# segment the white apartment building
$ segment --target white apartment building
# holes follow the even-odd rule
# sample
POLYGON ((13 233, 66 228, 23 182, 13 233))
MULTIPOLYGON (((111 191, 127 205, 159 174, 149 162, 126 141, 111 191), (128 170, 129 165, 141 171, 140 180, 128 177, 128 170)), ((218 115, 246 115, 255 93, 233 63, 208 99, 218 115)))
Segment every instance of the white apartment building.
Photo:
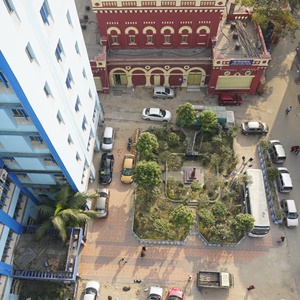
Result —
POLYGON ((22 225, 32 224, 36 216, 31 207, 38 203, 37 194, 44 193, 58 182, 68 182, 74 191, 86 191, 89 181, 95 179, 96 171, 92 161, 94 152, 100 149, 97 129, 102 119, 102 113, 74 1, 70 0, 59 1, 41 0, 28 1, 14 0, 2 0, 0 4, 0 172, 0 258, 0 299, 9 299, 12 280, 13 246, 22 231, 22 225))

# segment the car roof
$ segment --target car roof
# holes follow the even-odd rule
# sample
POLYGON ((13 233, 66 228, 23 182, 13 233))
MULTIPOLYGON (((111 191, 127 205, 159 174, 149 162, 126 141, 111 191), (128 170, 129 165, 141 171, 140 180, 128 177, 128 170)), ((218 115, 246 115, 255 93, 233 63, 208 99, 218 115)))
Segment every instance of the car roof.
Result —
POLYGON ((104 132, 104 137, 111 137, 113 132, 113 128, 111 127, 105 127, 104 132))
POLYGON ((163 288, 156 286, 151 286, 150 290, 149 295, 158 295, 162 297, 163 292, 163 288))
POLYGON ((161 86, 155 86, 154 89, 155 92, 159 91, 160 92, 165 92, 165 87, 161 86))
POLYGON ((158 108, 150 108, 149 110, 149 114, 160 114, 160 109, 158 108))
POLYGON ((260 123, 255 121, 251 121, 253 122, 248 122, 248 126, 249 128, 258 129, 260 127, 260 123))
POLYGON ((95 209, 97 210, 98 209, 105 209, 106 199, 105 197, 98 197, 96 203, 95 209))
POLYGON ((289 212, 297 212, 296 205, 295 206, 295 201, 293 200, 286 200, 286 202, 289 212))

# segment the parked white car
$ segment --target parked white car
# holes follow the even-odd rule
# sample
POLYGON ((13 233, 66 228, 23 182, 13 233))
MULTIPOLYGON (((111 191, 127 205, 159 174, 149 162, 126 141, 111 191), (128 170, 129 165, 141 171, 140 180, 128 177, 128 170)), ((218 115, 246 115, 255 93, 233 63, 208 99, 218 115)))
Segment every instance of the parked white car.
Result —
POLYGON ((149 294, 147 299, 150 300, 161 300, 163 295, 163 288, 162 288, 158 286, 151 286, 149 294))
POLYGON ((171 113, 170 111, 158 108, 145 108, 142 113, 142 118, 146 120, 157 121, 169 122, 171 119, 171 113))
POLYGON ((83 300, 96 300, 99 295, 100 287, 100 283, 97 281, 88 281, 84 290, 84 295, 83 300))

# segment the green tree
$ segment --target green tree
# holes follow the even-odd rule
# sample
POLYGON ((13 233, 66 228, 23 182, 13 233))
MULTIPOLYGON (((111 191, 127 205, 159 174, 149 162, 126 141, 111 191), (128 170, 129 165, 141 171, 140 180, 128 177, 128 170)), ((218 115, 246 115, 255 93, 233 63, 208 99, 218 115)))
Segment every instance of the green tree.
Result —
POLYGON ((161 178, 161 171, 159 166, 156 162, 152 161, 147 162, 143 160, 139 162, 136 166, 135 170, 133 172, 133 178, 137 185, 141 186, 147 189, 152 188, 158 185, 161 181, 160 176, 161 178))
POLYGON ((201 127, 203 131, 209 132, 214 128, 218 121, 216 115, 216 113, 210 110, 205 110, 201 112, 198 117, 201 124, 201 127))
POLYGON ((200 194, 198 200, 198 207, 201 208, 207 207, 209 204, 209 198, 207 194, 200 194))
POLYGON ((275 40, 280 37, 284 37, 289 34, 292 39, 295 39, 295 35, 299 27, 293 17, 291 12, 288 8, 289 2, 282 0, 278 1, 270 0, 238 0, 235 2, 238 2, 245 6, 253 8, 252 20, 258 23, 262 29, 262 30, 266 30, 271 23, 273 27, 273 39, 275 40))
POLYGON ((211 227, 211 234, 212 232, 211 241, 214 242, 219 242, 223 243, 227 241, 226 240, 230 238, 232 234, 230 224, 226 222, 222 222, 224 223, 219 223, 212 226, 211 227))
POLYGON ((200 191, 202 187, 199 181, 195 180, 191 183, 191 190, 195 192, 198 191, 200 191))
POLYGON ((177 115, 177 123, 181 125, 182 126, 189 126, 193 125, 196 121, 197 119, 198 113, 193 107, 191 103, 187 102, 183 105, 180 105, 177 109, 176 111, 177 115))
POLYGON ((266 168, 266 171, 268 180, 273 181, 277 179, 279 177, 280 173, 278 169, 273 167, 270 167, 266 168))
POLYGON ((39 205, 34 208, 37 209, 42 220, 42 223, 36 232, 36 237, 38 240, 42 238, 48 230, 54 227, 58 230, 60 236, 63 242, 66 242, 68 235, 67 229, 70 227, 81 227, 86 222, 91 219, 96 217, 98 213, 93 210, 83 210, 82 208, 86 201, 90 196, 84 193, 76 193, 75 195, 70 186, 67 185, 60 188, 59 192, 55 196, 55 200, 51 199, 46 196, 43 197, 39 205))
POLYGON ((239 232, 243 234, 251 232, 254 226, 255 219, 251 216, 253 215, 240 213, 241 214, 236 215, 235 220, 232 225, 236 232, 239 232))
POLYGON ((176 133, 172 132, 170 132, 167 136, 167 141, 169 146, 172 147, 176 147, 178 144, 179 146, 180 138, 176 133))
POLYGON ((199 220, 203 227, 206 228, 207 228, 215 224, 215 218, 211 211, 207 209, 201 209, 198 214, 199 220))
POLYGON ((141 133, 138 140, 136 144, 136 147, 137 151, 141 153, 141 155, 145 156, 147 158, 152 155, 153 151, 157 150, 159 146, 156 136, 153 134, 148 132, 144 132, 142 133, 141 133))
POLYGON ((227 215, 228 211, 226 206, 222 202, 218 201, 212 206, 212 212, 215 217, 220 218, 225 217, 227 215))
POLYGON ((171 216, 171 221, 175 223, 178 227, 182 226, 186 226, 188 227, 191 225, 195 224, 195 216, 193 212, 187 207, 181 204, 178 206, 172 211, 171 216))
POLYGON ((161 219, 159 218, 155 220, 153 224, 153 230, 161 236, 164 237, 168 237, 169 233, 171 229, 171 225, 168 220, 164 219, 161 219))

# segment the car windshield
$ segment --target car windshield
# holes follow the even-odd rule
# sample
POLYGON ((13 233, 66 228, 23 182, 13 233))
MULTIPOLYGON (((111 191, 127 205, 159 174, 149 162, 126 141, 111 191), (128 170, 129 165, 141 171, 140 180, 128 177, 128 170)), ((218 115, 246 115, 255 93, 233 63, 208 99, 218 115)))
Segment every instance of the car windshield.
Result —
POLYGON ((160 114, 163 118, 166 114, 166 111, 162 109, 160 109, 160 114))
POLYGON ((169 300, 182 300, 182 298, 175 295, 171 296, 170 295, 169 300))
POLYGON ((101 197, 107 197, 107 193, 105 192, 100 192, 99 195, 101 197))
POLYGON ((97 292, 95 288, 89 287, 91 288, 87 288, 85 291, 85 294, 93 295, 97 295, 97 292))
POLYGON ((152 294, 148 296, 148 299, 151 300, 161 300, 161 296, 157 295, 154 295, 152 294))
POLYGON ((130 176, 132 172, 132 169, 130 168, 124 168, 122 174, 126 176, 130 176))
POLYGON ((106 144, 111 144, 112 142, 112 138, 104 137, 103 139, 103 143, 106 144))
POLYGON ((101 170, 100 173, 102 175, 109 175, 111 173, 109 168, 105 168, 101 170))
POLYGON ((286 216, 290 219, 297 219, 298 218, 298 214, 296 213, 288 213, 288 216, 286 216))
POLYGON ((170 94, 170 89, 169 88, 165 88, 165 92, 168 94, 170 94))

